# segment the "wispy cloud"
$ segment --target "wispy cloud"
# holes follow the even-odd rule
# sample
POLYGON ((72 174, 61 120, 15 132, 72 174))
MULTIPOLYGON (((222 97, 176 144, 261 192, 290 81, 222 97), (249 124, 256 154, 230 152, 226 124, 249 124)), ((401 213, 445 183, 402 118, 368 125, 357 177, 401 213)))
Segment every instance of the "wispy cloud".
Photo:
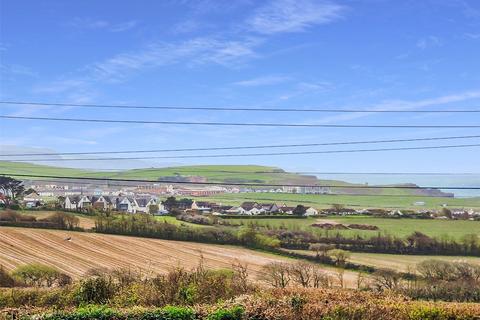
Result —
POLYGON ((251 30, 263 34, 272 34, 286 32, 301 32, 314 25, 325 24, 332 22, 341 18, 346 8, 343 6, 330 1, 298 0, 275 0, 270 2, 266 5, 260 8, 248 19, 247 23, 251 30))
POLYGON ((264 86, 277 84, 286 82, 286 81, 290 80, 290 78, 285 76, 271 75, 267 76, 263 76, 246 80, 238 81, 233 83, 233 84, 238 86, 249 87, 264 86))
MULTIPOLYGON (((453 103, 466 101, 474 99, 480 99, 480 89, 477 90, 467 91, 459 93, 424 99, 414 100, 387 100, 379 103, 367 109, 371 110, 415 110, 434 106, 438 108, 439 106, 446 105, 453 103)), ((375 114, 375 111, 371 113, 358 113, 344 114, 336 116, 326 117, 320 120, 320 123, 329 123, 341 121, 355 120, 356 119, 366 117, 375 114)))
POLYGON ((119 23, 112 23, 108 21, 100 19, 82 18, 76 18, 67 24, 70 26, 81 29, 101 30, 105 30, 111 32, 119 32, 126 31, 133 28, 137 25, 137 20, 132 20, 128 21, 119 23))
POLYGON ((179 63, 183 63, 188 66, 192 67, 196 65, 211 63, 231 67, 237 66, 246 60, 256 56, 254 49, 259 43, 258 39, 251 38, 242 40, 226 40, 208 37, 201 37, 178 43, 155 43, 135 52, 119 54, 101 62, 95 63, 87 67, 91 78, 104 81, 122 81, 127 76, 133 72, 139 72, 146 69, 153 68, 179 63))
POLYGON ((32 92, 37 93, 58 94, 63 92, 82 87, 87 83, 83 80, 77 79, 61 79, 48 83, 39 85, 34 88, 32 92))
POLYGON ((429 37, 422 38, 417 41, 416 46, 421 49, 423 50, 432 47, 438 47, 443 45, 443 43, 441 39, 435 36, 427 36, 429 37))
POLYGON ((38 74, 28 67, 22 65, 16 64, 8 64, 0 63, 0 72, 2 75, 2 77, 9 76, 21 76, 36 77, 39 75, 38 74))
POLYGON ((233 40, 216 37, 199 37, 184 41, 169 43, 152 43, 137 50, 118 54, 99 62, 92 63, 82 67, 70 75, 61 77, 53 81, 37 85, 33 89, 34 93, 58 95, 62 94, 64 99, 73 103, 88 103, 98 94, 98 85, 124 82, 135 75, 164 66, 179 64, 183 67, 192 68, 210 64, 221 65, 230 68, 238 68, 251 59, 257 57, 256 48, 263 40, 251 37, 233 40))
POLYGON ((466 33, 464 36, 469 39, 476 40, 480 40, 480 33, 466 33))
POLYGON ((298 82, 295 86, 290 92, 283 94, 278 98, 281 100, 287 100, 291 99, 295 97, 302 96, 308 94, 314 94, 318 93, 325 92, 332 90, 334 86, 328 82, 298 82))

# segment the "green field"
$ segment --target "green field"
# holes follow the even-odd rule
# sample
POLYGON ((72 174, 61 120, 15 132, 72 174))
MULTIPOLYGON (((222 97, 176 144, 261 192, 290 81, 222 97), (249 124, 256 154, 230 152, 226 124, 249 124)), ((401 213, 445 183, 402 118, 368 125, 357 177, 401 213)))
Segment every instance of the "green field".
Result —
POLYGON ((253 224, 259 226, 268 226, 276 228, 282 228, 290 230, 306 230, 311 231, 317 234, 328 235, 333 235, 339 233, 345 236, 352 236, 356 235, 369 236, 374 236, 380 233, 404 237, 418 231, 433 237, 438 237, 447 236, 452 238, 459 239, 468 234, 476 234, 480 236, 480 221, 446 220, 431 220, 378 218, 367 216, 348 216, 346 217, 334 217, 299 219, 260 219, 256 220, 248 219, 235 219, 235 221, 246 225, 253 224), (375 231, 357 230, 323 230, 310 225, 318 221, 323 223, 326 222, 335 222, 345 224, 365 224, 378 226, 379 230, 375 231))
POLYGON ((274 202, 278 204, 285 204, 289 206, 300 204, 307 206, 311 206, 319 209, 324 208, 328 208, 335 204, 342 204, 347 207, 359 209, 364 208, 380 208, 401 209, 405 208, 418 210, 425 209, 440 209, 443 204, 447 204, 448 207, 459 208, 465 207, 470 208, 480 209, 480 197, 472 198, 452 198, 438 197, 416 196, 388 196, 384 195, 380 196, 354 195, 325 195, 303 194, 267 193, 242 193, 240 194, 221 194, 213 197, 209 197, 208 200, 226 204, 238 205, 244 201, 269 202, 274 202), (424 206, 415 206, 414 203, 418 201, 426 202, 424 206))
POLYGON ((69 176, 100 177, 120 179, 141 179, 156 180, 160 177, 170 177, 178 175, 185 177, 194 176, 198 176, 205 177, 209 182, 228 183, 238 182, 243 183, 284 183, 288 182, 292 184, 299 183, 307 184, 322 183, 333 183, 348 186, 349 184, 341 181, 323 180, 318 180, 314 177, 285 172, 279 168, 263 166, 249 165, 211 165, 168 167, 162 168, 149 168, 118 171, 97 171, 76 169, 48 166, 28 163, 24 163, 0 161, 0 173, 12 175, 17 174, 60 175, 69 176))

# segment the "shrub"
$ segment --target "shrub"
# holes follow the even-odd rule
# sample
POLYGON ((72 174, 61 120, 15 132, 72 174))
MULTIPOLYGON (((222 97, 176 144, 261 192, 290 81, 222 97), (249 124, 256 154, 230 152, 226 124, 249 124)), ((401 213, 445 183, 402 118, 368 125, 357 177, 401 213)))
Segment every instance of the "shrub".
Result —
POLYGON ((382 290, 396 290, 400 288, 402 278, 401 274, 393 270, 387 269, 379 269, 373 273, 372 280, 373 280, 373 284, 377 289, 382 290))
POLYGON ((12 272, 12 276, 23 282, 27 285, 39 287, 44 286, 50 287, 56 283, 60 279, 64 280, 62 279, 66 276, 56 269, 52 267, 36 263, 20 266, 12 272))
POLYGON ((41 220, 42 221, 52 223, 58 226, 59 228, 72 230, 78 227, 79 225, 79 218, 74 215, 70 213, 60 212, 56 212, 41 220))
POLYGON ((163 318, 160 319, 171 320, 194 320, 195 318, 195 313, 193 309, 187 307, 167 306, 162 309, 161 312, 163 318))
POLYGON ((120 314, 116 311, 112 309, 105 306, 93 306, 95 305, 79 308, 73 312, 66 313, 66 312, 55 313, 48 315, 43 318, 45 320, 85 320, 89 319, 104 320, 116 319, 120 318, 120 314))
POLYGON ((113 296, 115 292, 116 286, 112 281, 110 277, 104 276, 96 277, 89 278, 82 280, 76 289, 74 293, 75 298, 78 304, 88 304, 92 303, 101 304, 107 303, 113 296))
POLYGON ((350 257, 350 253, 347 251, 340 249, 332 249, 327 252, 328 255, 334 259, 335 263, 340 266, 345 264, 350 257))
POLYGON ((0 265, 0 287, 13 287, 15 284, 14 278, 4 269, 3 265, 0 265))
POLYGON ((215 311, 207 317, 207 320, 241 320, 244 313, 244 308, 241 306, 235 306, 229 309, 219 309, 215 311))
POLYGON ((2 212, 0 212, 0 221, 13 222, 33 222, 37 219, 33 216, 21 214, 15 211, 11 210, 6 210, 2 212))

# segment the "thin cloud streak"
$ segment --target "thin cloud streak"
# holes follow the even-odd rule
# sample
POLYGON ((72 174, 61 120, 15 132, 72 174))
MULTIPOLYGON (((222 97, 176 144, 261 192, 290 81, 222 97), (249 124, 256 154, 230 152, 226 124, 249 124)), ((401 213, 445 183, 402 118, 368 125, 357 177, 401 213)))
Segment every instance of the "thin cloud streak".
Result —
POLYGON ((247 20, 247 24, 252 31, 263 34, 272 34, 290 32, 301 32, 312 26, 317 25, 330 23, 341 18, 346 8, 343 6, 330 1, 294 0, 275 0, 257 10, 254 15, 247 20))
POLYGON ((268 75, 270 76, 263 76, 246 80, 239 81, 232 83, 235 85, 245 87, 249 87, 264 86, 273 85, 286 82, 287 81, 291 78, 284 76, 268 75))

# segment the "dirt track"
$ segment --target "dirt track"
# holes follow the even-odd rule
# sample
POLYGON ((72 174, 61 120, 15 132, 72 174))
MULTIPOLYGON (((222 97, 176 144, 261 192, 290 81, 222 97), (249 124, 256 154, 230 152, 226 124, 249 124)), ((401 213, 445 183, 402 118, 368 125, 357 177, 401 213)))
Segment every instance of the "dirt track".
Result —
MULTIPOLYGON (((113 268, 126 267, 139 269, 145 272, 162 273, 178 265, 188 268, 194 268, 198 263, 203 254, 205 265, 210 268, 229 268, 236 260, 248 264, 249 272, 252 278, 257 278, 263 265, 275 261, 286 261, 283 258, 238 247, 142 238, 79 232, 23 228, 0 227, 0 262, 8 271, 19 265, 35 262, 53 266, 75 278, 79 278, 89 269, 98 267, 113 268)), ((345 279, 348 286, 354 285, 355 274, 351 272, 345 272, 345 279)), ((329 267, 328 272, 333 272, 329 267)))

